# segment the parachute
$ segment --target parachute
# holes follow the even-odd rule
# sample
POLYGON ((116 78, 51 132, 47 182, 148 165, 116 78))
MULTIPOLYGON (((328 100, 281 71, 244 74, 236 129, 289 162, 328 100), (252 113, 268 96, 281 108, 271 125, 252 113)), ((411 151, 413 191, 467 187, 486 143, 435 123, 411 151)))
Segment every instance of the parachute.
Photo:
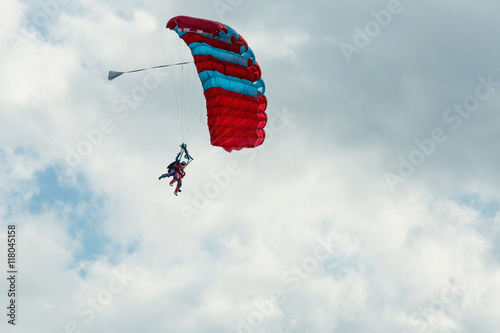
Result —
POLYGON ((218 146, 229 152, 259 146, 264 142, 265 134, 267 99, 265 95, 265 85, 261 75, 261 69, 255 59, 255 55, 244 38, 233 29, 227 25, 214 21, 184 16, 178 16, 169 20, 166 28, 175 31, 190 49, 203 90, 206 103, 208 129, 210 136, 210 141, 213 146, 218 146))

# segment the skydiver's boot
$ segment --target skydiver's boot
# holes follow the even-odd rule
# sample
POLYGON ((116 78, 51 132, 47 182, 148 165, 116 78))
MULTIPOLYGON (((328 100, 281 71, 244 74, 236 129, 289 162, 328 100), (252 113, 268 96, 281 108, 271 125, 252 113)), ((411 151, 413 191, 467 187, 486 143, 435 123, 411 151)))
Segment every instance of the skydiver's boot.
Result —
POLYGON ((176 191, 174 191, 174 193, 177 197, 178 196, 178 192, 176 191))

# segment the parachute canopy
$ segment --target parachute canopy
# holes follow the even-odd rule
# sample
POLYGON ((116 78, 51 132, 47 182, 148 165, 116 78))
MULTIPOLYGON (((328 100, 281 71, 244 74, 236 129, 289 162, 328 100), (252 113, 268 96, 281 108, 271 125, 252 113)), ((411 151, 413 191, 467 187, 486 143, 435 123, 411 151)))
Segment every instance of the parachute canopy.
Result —
POLYGON ((221 147, 228 151, 237 150, 259 146, 264 142, 265 136, 264 128, 267 121, 267 116, 265 112, 267 105, 267 99, 265 95, 265 84, 261 77, 261 69, 255 59, 255 55, 243 37, 230 27, 219 22, 184 16, 177 16, 168 21, 167 28, 175 31, 187 45, 191 51, 203 89, 206 101, 208 127, 212 145, 221 147))

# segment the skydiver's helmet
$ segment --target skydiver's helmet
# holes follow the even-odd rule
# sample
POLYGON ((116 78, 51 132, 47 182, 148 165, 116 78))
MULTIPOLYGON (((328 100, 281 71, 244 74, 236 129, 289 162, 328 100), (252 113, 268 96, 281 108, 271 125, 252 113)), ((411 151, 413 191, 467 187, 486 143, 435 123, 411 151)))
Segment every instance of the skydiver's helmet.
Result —
POLYGON ((184 167, 188 164, 187 163, 183 161, 184 162, 182 162, 179 164, 184 167))

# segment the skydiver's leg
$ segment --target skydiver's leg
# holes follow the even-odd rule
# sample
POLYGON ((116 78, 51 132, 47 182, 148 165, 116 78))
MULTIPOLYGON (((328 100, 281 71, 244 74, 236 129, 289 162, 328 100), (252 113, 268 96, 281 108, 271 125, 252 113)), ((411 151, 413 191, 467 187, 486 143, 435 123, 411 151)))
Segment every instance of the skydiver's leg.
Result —
POLYGON ((170 183, 169 184, 170 186, 174 186, 172 185, 177 181, 178 181, 179 178, 177 174, 174 174, 174 176, 170 183))
POLYGON ((159 177, 159 180, 163 179, 161 178, 172 177, 170 176, 174 175, 175 170, 170 171, 172 172, 166 173, 164 174, 159 177))
POLYGON ((175 192, 180 192, 180 189, 182 185, 182 179, 180 176, 177 181, 177 186, 175 190, 175 192))

